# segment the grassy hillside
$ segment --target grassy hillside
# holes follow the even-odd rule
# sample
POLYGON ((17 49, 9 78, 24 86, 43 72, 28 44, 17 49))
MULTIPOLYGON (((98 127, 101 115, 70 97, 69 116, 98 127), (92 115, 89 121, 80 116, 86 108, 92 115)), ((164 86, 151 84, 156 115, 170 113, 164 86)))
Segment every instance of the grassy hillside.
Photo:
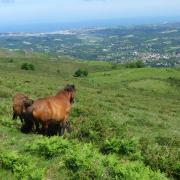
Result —
POLYGON ((114 67, 111 63, 91 61, 93 62, 72 61, 65 58, 56 59, 43 55, 37 55, 37 56, 6 54, 0 53, 0 136, 1 140, 0 147, 0 179, 97 179, 162 179, 171 178, 178 179, 180 170, 180 159, 179 155, 180 139, 180 128, 179 124, 180 116, 180 69, 161 68, 157 69, 153 68, 149 68, 131 69, 120 66, 114 67), (12 113, 11 100, 13 95, 17 92, 23 92, 33 98, 42 97, 55 94, 60 88, 64 87, 68 83, 72 83, 76 85, 77 92, 76 97, 76 101, 73 106, 70 118, 73 130, 69 135, 67 132, 63 138, 54 136, 50 138, 35 134, 23 134, 20 130, 20 121, 12 121, 12 113), (79 68, 87 69, 89 73, 88 77, 82 78, 77 78, 73 77, 74 72, 79 68), (29 71, 21 70, 21 65, 26 62, 31 63, 35 65, 35 71, 29 71))

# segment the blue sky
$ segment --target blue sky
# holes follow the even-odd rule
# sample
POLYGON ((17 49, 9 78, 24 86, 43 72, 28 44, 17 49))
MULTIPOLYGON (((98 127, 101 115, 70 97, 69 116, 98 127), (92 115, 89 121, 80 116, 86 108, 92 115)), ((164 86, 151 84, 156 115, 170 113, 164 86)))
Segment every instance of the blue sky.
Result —
POLYGON ((180 0, 0 0, 0 24, 20 23, 37 22, 71 22, 101 19, 126 18, 133 17, 142 17, 175 16, 180 16, 180 0))
POLYGON ((87 20, 100 19, 125 18, 124 17, 160 16, 180 16, 180 0, 0 0, 0 23, 27 22, 34 22, 45 21, 43 22, 52 21, 62 21, 62 22, 87 20))

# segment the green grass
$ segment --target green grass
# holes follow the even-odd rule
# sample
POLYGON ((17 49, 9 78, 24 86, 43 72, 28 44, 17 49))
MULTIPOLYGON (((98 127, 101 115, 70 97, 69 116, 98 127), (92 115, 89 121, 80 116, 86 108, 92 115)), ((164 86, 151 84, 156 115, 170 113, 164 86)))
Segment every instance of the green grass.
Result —
POLYGON ((179 178, 179 166, 180 128, 179 124, 180 116, 180 69, 176 68, 149 68, 131 69, 118 66, 114 70, 111 63, 106 62, 86 61, 73 61, 64 57, 57 59, 45 55, 37 54, 31 54, 2 52, 0 54, 0 135, 1 141, 0 146, 0 150, 2 157, 5 152, 9 155, 6 160, 9 160, 11 154, 15 153, 14 165, 8 165, 9 169, 4 167, 5 159, 0 161, 0 180, 5 176, 9 179, 18 179, 23 171, 25 178, 40 179, 78 179, 97 179, 101 177, 105 179, 132 179, 133 176, 136 179, 162 179, 165 177, 158 172, 165 173, 166 177, 177 179, 179 178), (34 99, 55 94, 60 88, 64 87, 67 83, 72 83, 77 86, 76 101, 73 106, 70 118, 73 130, 71 134, 65 134, 64 140, 61 145, 61 138, 56 136, 54 140, 35 134, 24 134, 20 132, 20 121, 12 121, 12 96, 17 92, 23 92, 34 99), (18 165, 19 161, 16 157, 28 158, 28 167, 34 174, 30 178, 29 171, 18 165), (88 77, 82 78, 77 78, 73 77, 74 72, 80 68, 87 69, 89 73, 88 77), (30 63, 35 66, 35 71, 29 71, 21 70, 21 65, 26 62, 30 63), (119 153, 118 147, 122 147, 128 149, 130 147, 134 153, 126 154, 119 153), (109 154, 103 154, 101 151, 102 147, 110 148, 109 154), (132 139, 135 139, 137 146, 130 146, 132 139), (63 142, 67 147, 63 149, 63 142), (106 141, 113 142, 107 145, 106 141), (120 142, 126 142, 123 146, 120 142), (96 163, 96 169, 92 166, 96 163), (125 172, 132 172, 131 175, 125 172), (12 57, 13 61, 9 61, 12 57), (104 159, 108 159, 106 163, 104 159))

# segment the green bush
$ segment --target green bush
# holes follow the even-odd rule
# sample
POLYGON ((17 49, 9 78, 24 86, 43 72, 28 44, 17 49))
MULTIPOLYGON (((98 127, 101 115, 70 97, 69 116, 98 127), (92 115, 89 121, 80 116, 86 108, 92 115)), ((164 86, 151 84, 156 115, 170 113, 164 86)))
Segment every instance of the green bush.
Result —
POLYGON ((88 71, 86 70, 82 70, 82 75, 84 76, 88 76, 88 71))
POLYGON ((8 62, 11 63, 15 62, 14 61, 11 57, 8 62))
POLYGON ((87 142, 102 142, 104 141, 106 136, 107 136, 109 124, 107 123, 110 123, 106 121, 101 117, 91 117, 91 119, 89 122, 87 119, 88 114, 93 113, 94 113, 87 109, 87 111, 88 112, 84 111, 83 117, 81 122, 81 126, 78 126, 78 131, 76 131, 76 136, 77 138, 87 142), (84 117, 84 113, 86 116, 87 117, 84 117))
POLYGON ((34 65, 33 64, 29 64, 29 70, 35 70, 34 65))
POLYGON ((109 157, 104 160, 104 166, 106 167, 106 171, 107 175, 114 179, 118 179, 135 180, 143 180, 141 179, 150 180, 165 180, 168 178, 166 178, 163 173, 162 175, 159 171, 155 172, 150 169, 150 168, 145 166, 142 162, 138 161, 132 161, 134 162, 129 161, 123 162, 119 162, 115 156, 107 156, 109 157))
POLYGON ((97 179, 102 178, 103 173, 104 169, 102 162, 103 156, 98 153, 98 151, 94 150, 93 146, 90 144, 86 144, 82 146, 80 145, 76 146, 72 149, 68 151, 64 159, 65 165, 66 168, 70 171, 72 179, 97 179))
POLYGON ((169 176, 179 179, 180 177, 180 164, 179 155, 180 155, 176 148, 172 146, 173 147, 162 146, 149 141, 150 140, 144 139, 142 139, 141 142, 141 149, 144 159, 145 164, 149 165, 152 169, 159 169, 164 172, 169 176))
POLYGON ((26 157, 19 155, 15 152, 1 152, 0 155, 0 167, 4 169, 11 170, 16 178, 19 179, 28 179, 37 180, 41 180, 44 173, 44 169, 41 169, 33 167, 32 163, 30 159, 30 157, 26 157))
POLYGON ((86 70, 85 70, 80 69, 76 70, 73 76, 76 77, 84 77, 88 76, 88 71, 86 70))
POLYGON ((117 139, 114 138, 110 140, 106 140, 102 147, 101 148, 101 152, 104 154, 114 153, 118 153, 119 151, 120 141, 117 139))
POLYGON ((120 140, 115 138, 109 140, 108 141, 107 139, 101 148, 101 152, 105 154, 114 153, 116 153, 124 155, 129 155, 133 153, 135 153, 139 151, 138 144, 138 142, 136 140, 132 139, 129 140, 125 139, 120 140))
POLYGON ((134 61, 126 63, 125 66, 127 68, 141 68, 145 67, 145 65, 143 61, 137 60, 139 61, 134 61))
POLYGON ((21 177, 25 175, 28 170, 30 166, 30 165, 27 159, 19 156, 15 153, 2 153, 1 151, 0 158, 0 164, 2 168, 12 170, 12 171, 16 176, 20 176, 21 177))
POLYGON ((36 168, 34 169, 30 172, 28 176, 29 178, 27 179, 34 180, 40 180, 44 179, 43 176, 45 172, 45 169, 43 168, 36 168))
POLYGON ((70 177, 73 179, 120 179, 135 180, 139 180, 144 179, 149 180, 153 179, 154 180, 163 180, 167 179, 164 174, 160 173, 160 171, 154 171, 144 165, 142 161, 131 161, 123 160, 125 161, 120 161, 117 156, 113 155, 105 155, 100 154, 95 150, 91 144, 86 144, 82 146, 78 145, 69 151, 67 151, 67 153, 64 158, 65 167, 67 168, 67 171, 70 171, 70 177))
MULTIPOLYGON (((124 140, 112 139, 105 142, 103 151, 105 151, 106 155, 99 153, 95 147, 91 144, 81 143, 76 142, 71 142, 56 136, 50 138, 44 137, 35 141, 27 146, 28 151, 32 152, 36 152, 41 155, 45 156, 47 158, 51 158, 58 155, 64 155, 59 157, 61 162, 59 167, 59 171, 65 170, 71 179, 128 179, 132 180, 137 179, 137 180, 144 179, 151 179, 160 180, 166 179, 165 176, 158 171, 158 168, 155 168, 156 171, 151 170, 150 168, 145 166, 142 161, 131 161, 124 157, 124 155, 130 156, 139 152, 139 148, 137 144, 137 141, 132 139, 128 140, 122 139, 124 140), (109 153, 114 153, 114 155, 110 155, 109 153), (122 157, 118 156, 121 155, 122 157)), ((35 173, 35 177, 32 173, 31 175, 33 178, 42 175, 44 171, 40 169, 35 173)))
POLYGON ((57 136, 55 136, 50 138, 46 137, 43 137, 40 139, 35 140, 33 143, 29 144, 26 145, 26 149, 27 151, 36 152, 41 155, 45 157, 46 158, 51 158, 58 155, 63 153, 68 149, 69 145, 70 145, 68 141, 57 136))
POLYGON ((180 79, 178 78, 173 77, 169 77, 167 80, 168 83, 170 83, 170 85, 175 86, 179 88, 180 86, 180 79))
MULTIPOLYGON (((173 177, 178 179, 180 176, 179 171, 180 173, 180 161, 178 161, 179 157, 179 153, 177 150, 176 145, 177 147, 177 142, 171 143, 167 143, 167 139, 166 137, 166 142, 162 142, 160 143, 164 145, 163 146, 159 145, 152 141, 150 142, 149 140, 143 139, 140 140, 140 143, 132 139, 129 140, 125 139, 121 140, 114 138, 113 139, 107 140, 105 142, 100 149, 103 154, 115 154, 120 155, 124 159, 135 160, 139 160, 143 161, 146 165, 148 165, 154 170, 160 170, 167 174, 167 176, 173 177)), ((162 140, 163 139, 158 137, 158 142, 162 140)))
POLYGON ((24 62, 21 66, 21 69, 24 70, 35 70, 35 68, 33 64, 25 63, 24 62))

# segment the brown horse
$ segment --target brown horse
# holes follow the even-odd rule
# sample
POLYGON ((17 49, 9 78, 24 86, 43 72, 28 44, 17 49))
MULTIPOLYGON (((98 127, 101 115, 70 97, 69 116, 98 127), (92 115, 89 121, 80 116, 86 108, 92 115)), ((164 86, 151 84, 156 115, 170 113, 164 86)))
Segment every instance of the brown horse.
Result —
POLYGON ((13 121, 15 118, 16 120, 18 116, 23 124, 23 113, 27 110, 25 109, 33 104, 33 100, 30 99, 25 95, 21 93, 17 93, 13 98, 13 121))
POLYGON ((27 110, 27 112, 31 117, 34 121, 36 125, 37 130, 39 130, 39 124, 41 124, 42 125, 43 133, 47 133, 48 127, 49 125, 54 124, 58 124, 61 129, 61 130, 60 134, 63 135, 66 127, 68 126, 69 128, 69 124, 68 120, 71 108, 71 106, 73 102, 75 94, 75 86, 73 85, 67 85, 64 89, 59 91, 55 96, 53 96, 37 99, 27 110))

